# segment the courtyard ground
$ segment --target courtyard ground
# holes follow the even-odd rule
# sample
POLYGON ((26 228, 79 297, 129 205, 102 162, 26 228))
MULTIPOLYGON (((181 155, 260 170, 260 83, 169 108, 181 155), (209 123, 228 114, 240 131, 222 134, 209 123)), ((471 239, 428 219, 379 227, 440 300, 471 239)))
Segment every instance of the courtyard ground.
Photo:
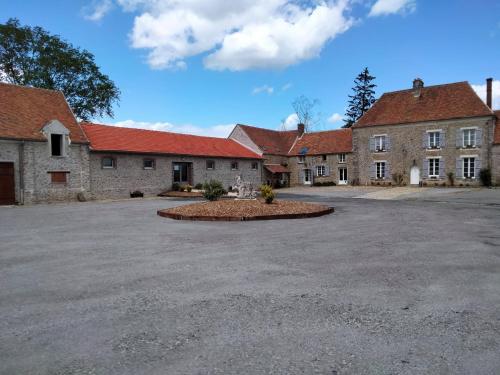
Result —
POLYGON ((280 196, 335 205, 335 214, 313 219, 233 223, 185 222, 157 217, 156 210, 190 202, 170 199, 154 199, 63 204, 0 208, 0 374, 309 374, 496 374, 500 365, 500 190, 477 189, 418 191, 396 195, 395 199, 356 199, 382 189, 315 188, 280 190, 280 196))

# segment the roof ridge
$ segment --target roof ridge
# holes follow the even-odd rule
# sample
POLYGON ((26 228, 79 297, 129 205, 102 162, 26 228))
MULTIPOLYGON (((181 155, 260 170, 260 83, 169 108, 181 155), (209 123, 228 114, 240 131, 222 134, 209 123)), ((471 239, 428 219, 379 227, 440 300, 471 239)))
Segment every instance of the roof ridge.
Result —
POLYGON ((0 82, 0 85, 3 85, 16 87, 28 89, 40 90, 47 91, 52 93, 56 93, 64 95, 62 91, 60 90, 43 88, 39 87, 23 85, 6 82, 0 82))
POLYGON ((297 132, 297 129, 293 130, 280 130, 265 128, 253 125, 249 125, 245 124, 237 123, 236 126, 240 126, 252 128, 261 130, 274 132, 276 133, 293 132, 297 132))
POLYGON ((304 135, 311 134, 324 133, 328 132, 343 131, 348 131, 351 129, 349 128, 338 128, 336 129, 322 130, 310 132, 304 133, 304 135))
MULTIPOLYGON (((84 125, 105 127, 119 129, 128 129, 137 131, 141 131, 154 133, 169 134, 184 136, 203 138, 218 139, 223 139, 228 140, 230 138, 223 137, 207 136, 176 132, 159 130, 155 130, 140 128, 136 128, 113 125, 97 123, 85 121, 79 122, 84 125)), ((231 139, 230 139, 230 140, 235 141, 231 139)))
MULTIPOLYGON (((459 82, 455 82, 449 83, 439 84, 427 86, 423 86, 422 89, 436 88, 439 87, 455 85, 462 84, 466 83, 466 84, 470 85, 471 84, 467 81, 457 81, 459 82)), ((382 96, 385 95, 395 93, 405 92, 409 91, 413 91, 413 88, 407 88, 409 89, 405 89, 390 91, 383 93, 382 96)))

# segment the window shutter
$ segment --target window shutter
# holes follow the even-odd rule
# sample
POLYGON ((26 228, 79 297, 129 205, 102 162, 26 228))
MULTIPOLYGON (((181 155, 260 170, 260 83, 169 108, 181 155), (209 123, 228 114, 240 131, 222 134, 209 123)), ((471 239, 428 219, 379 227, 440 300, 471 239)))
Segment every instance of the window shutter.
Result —
POLYGON ((458 129, 456 135, 456 147, 463 147, 463 131, 462 129, 458 129))
POLYGON ((425 149, 429 147, 429 133, 425 132, 423 135, 422 147, 425 149))
POLYGON ((443 158, 442 158, 440 159, 439 160, 439 175, 441 178, 445 177, 445 162, 443 158))
POLYGON ((376 179, 376 164, 374 163, 373 162, 370 166, 370 172, 369 170, 370 176, 370 178, 374 179, 375 177, 376 179))
POLYGON ((429 176, 429 161, 428 159, 424 159, 423 162, 423 176, 424 178, 428 178, 429 176))
POLYGON ((374 137, 370 137, 369 142, 369 150, 372 152, 376 151, 375 150, 375 139, 374 137))
POLYGON ((477 178, 479 178, 480 173, 481 169, 481 159, 477 158, 475 158, 475 172, 474 176, 477 178))
POLYGON ((476 135, 476 146, 482 146, 482 129, 477 129, 476 132, 475 137, 476 135))
POLYGON ((387 162, 385 164, 385 172, 384 176, 385 178, 389 178, 391 177, 390 164, 391 163, 387 162))
POLYGON ((302 168, 299 172, 298 178, 299 176, 299 181, 297 182, 301 183, 305 180, 304 179, 305 174, 304 176, 305 173, 303 169, 302 168))
POLYGON ((457 158, 456 161, 456 177, 459 178, 463 178, 463 159, 461 158, 457 158))
POLYGON ((391 141, 389 136, 386 136, 385 139, 385 149, 388 151, 390 151, 391 147, 391 141))
POLYGON ((440 147, 444 148, 446 145, 446 140, 445 133, 443 130, 440 134, 440 147))
POLYGON ((325 176, 330 176, 330 169, 329 165, 326 165, 325 168, 325 176))

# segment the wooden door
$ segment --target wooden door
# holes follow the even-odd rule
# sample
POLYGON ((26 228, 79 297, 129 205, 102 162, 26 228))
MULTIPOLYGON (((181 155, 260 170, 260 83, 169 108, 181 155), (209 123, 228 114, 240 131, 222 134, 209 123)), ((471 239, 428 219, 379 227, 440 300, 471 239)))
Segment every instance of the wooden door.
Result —
POLYGON ((0 205, 10 205, 15 203, 15 190, 14 167, 14 163, 10 162, 0 162, 0 205))

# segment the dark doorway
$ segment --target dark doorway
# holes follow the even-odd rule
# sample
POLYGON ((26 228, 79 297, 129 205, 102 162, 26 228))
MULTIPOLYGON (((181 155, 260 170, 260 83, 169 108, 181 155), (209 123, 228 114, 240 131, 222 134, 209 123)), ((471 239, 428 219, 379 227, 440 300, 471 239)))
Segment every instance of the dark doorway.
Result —
POLYGON ((175 183, 184 184, 188 184, 192 185, 192 163, 180 162, 174 162, 173 165, 173 182, 175 183))
POLYGON ((15 203, 15 190, 14 167, 14 163, 10 162, 0 162, 0 205, 10 205, 15 203))

